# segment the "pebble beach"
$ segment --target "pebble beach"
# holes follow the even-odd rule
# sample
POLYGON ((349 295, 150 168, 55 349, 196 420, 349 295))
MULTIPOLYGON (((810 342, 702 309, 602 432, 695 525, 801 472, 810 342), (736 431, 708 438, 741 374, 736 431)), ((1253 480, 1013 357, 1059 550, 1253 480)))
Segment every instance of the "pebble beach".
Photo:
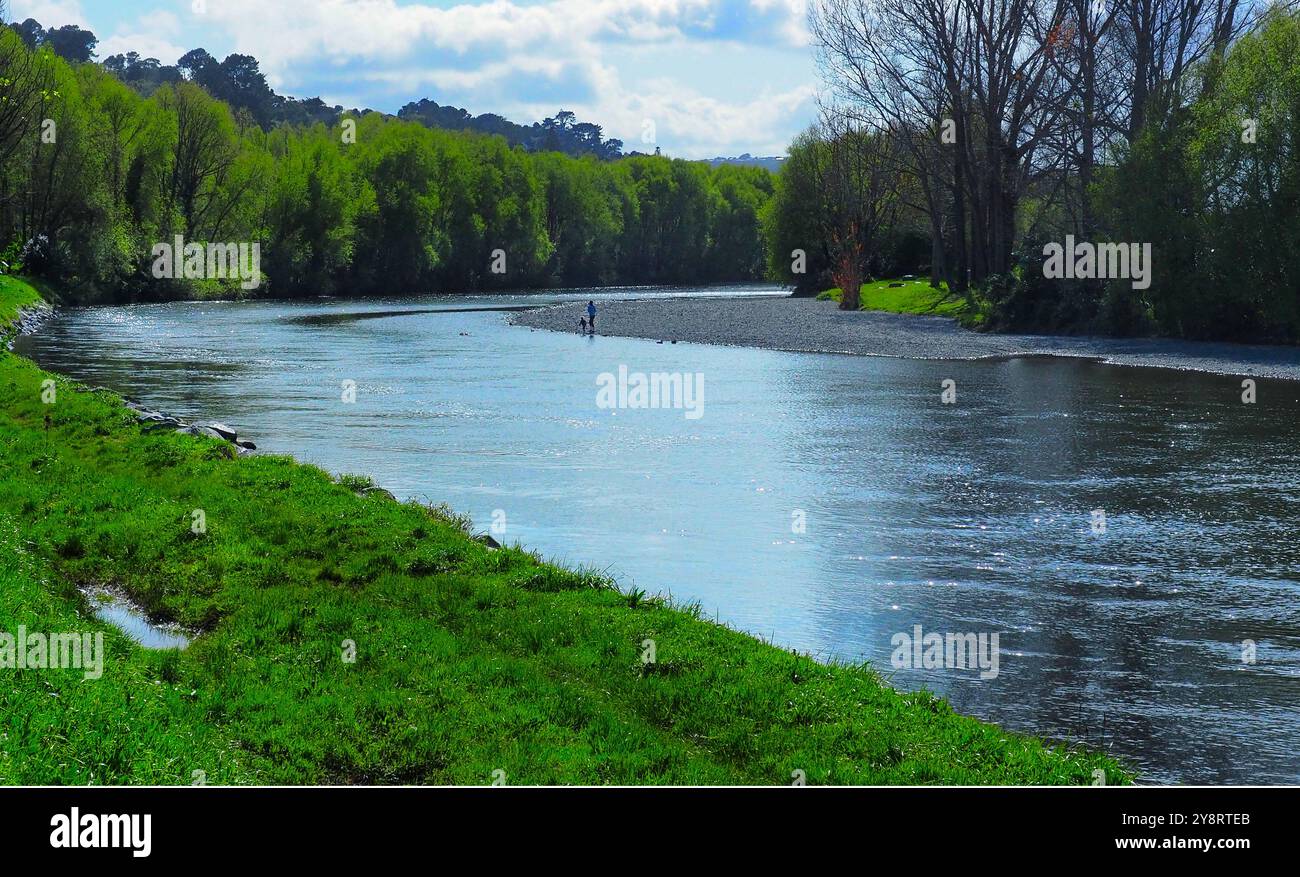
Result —
MULTIPOLYGON (((807 298, 751 297, 724 298, 633 299, 603 303, 597 316, 597 334, 648 339, 656 341, 751 347, 788 351, 943 360, 966 360, 1044 356, 1087 358, 1119 365, 1156 367, 1255 377, 1300 380, 1300 347, 1198 342, 1167 339, 981 333, 965 329, 951 318, 867 311, 840 311, 834 302, 807 298)), ((582 306, 568 303, 511 314, 508 319, 515 325, 575 334, 582 306)))

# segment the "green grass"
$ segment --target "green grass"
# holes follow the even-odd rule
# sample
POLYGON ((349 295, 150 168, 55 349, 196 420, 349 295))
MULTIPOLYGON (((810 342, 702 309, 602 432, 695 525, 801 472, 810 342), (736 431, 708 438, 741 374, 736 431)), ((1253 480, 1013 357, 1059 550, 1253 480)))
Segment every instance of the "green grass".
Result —
POLYGON ((0 335, 6 334, 18 317, 21 310, 40 304, 43 300, 40 292, 27 282, 9 275, 0 274, 0 335))
POLYGON ((83 670, 0 670, 0 783, 101 784, 108 782, 161 783, 191 782, 187 765, 206 770, 208 782, 236 782, 254 779, 236 761, 237 746, 222 737, 219 727, 206 721, 200 702, 178 677, 179 653, 138 649, 112 626, 89 620, 76 590, 55 578, 9 516, 0 514, 0 630, 16 635, 18 624, 33 632, 98 632, 104 635, 106 673, 100 680, 86 680, 83 670))
MULTIPOLYGON (((946 283, 941 283, 939 290, 931 287, 926 279, 903 280, 899 279, 886 279, 865 284, 861 288, 860 309, 912 314, 947 316, 960 319, 966 314, 966 302, 959 297, 950 295, 946 283), (892 283, 902 283, 901 287, 890 288, 892 283)), ((818 299, 838 302, 842 300, 842 290, 834 288, 820 293, 818 299)))
POLYGON ((822 664, 699 618, 697 612, 617 589, 594 571, 559 569, 514 546, 490 552, 448 513, 356 491, 365 478, 338 479, 282 456, 233 457, 222 442, 172 434, 144 434, 113 394, 88 392, 7 352, 0 365, 0 630, 107 630, 110 656, 101 680, 85 680, 78 671, 0 670, 0 781, 11 783, 190 783, 198 770, 212 783, 488 783, 499 769, 510 783, 789 783, 797 770, 811 783, 1091 783, 1093 768, 1105 770, 1109 784, 1128 782, 1132 775, 1109 757, 1078 747, 1055 746, 960 715, 929 693, 900 694, 869 668, 822 664), (185 652, 150 653, 88 618, 77 585, 112 582, 159 619, 176 621, 200 634, 185 652), (56 403, 41 402, 41 382, 56 380, 56 403), (194 509, 206 512, 207 533, 190 532, 194 509), (656 641, 657 662, 640 661, 645 639, 656 641), (355 663, 342 660, 346 640, 356 643, 355 663))

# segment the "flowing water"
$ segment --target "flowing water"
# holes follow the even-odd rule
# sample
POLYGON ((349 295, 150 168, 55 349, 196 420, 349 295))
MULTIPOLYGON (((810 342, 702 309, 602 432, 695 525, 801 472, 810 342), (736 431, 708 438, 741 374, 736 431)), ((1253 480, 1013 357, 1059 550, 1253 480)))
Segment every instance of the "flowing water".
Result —
POLYGON ((701 603, 707 616, 821 658, 871 662, 902 689, 928 688, 949 698, 957 710, 1023 730, 1103 745, 1137 766, 1144 782, 1300 783, 1300 384, 1260 380, 1258 404, 1242 404, 1240 379, 1056 359, 947 362, 790 353, 560 334, 509 326, 500 308, 591 297, 737 293, 713 289, 310 302, 180 303, 65 311, 17 349, 49 368, 117 390, 174 415, 229 422, 265 451, 290 453, 336 472, 365 473, 400 497, 447 503, 487 529, 563 563, 604 568, 625 585, 701 603), (704 390, 700 418, 683 409, 610 409, 597 405, 598 375, 630 371, 702 374, 704 390), (922 632, 999 635, 997 674, 964 668, 894 668, 895 636, 922 632), (939 399, 944 379, 956 381, 956 404, 939 399), (356 381, 355 403, 341 399, 346 381, 356 381))

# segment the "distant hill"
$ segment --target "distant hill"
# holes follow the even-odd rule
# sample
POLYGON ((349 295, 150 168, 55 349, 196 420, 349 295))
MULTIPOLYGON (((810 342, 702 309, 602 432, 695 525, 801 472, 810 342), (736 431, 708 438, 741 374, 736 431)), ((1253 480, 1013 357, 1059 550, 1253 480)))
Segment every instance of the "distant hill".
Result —
MULTIPOLYGON (((111 55, 102 61, 103 68, 146 97, 163 85, 191 80, 236 110, 246 112, 266 131, 278 125, 335 125, 344 114, 361 115, 375 111, 330 106, 318 97, 303 99, 278 94, 270 88, 255 56, 232 54, 221 62, 200 47, 187 52, 172 66, 134 52, 111 55)), ((579 120, 573 112, 561 109, 554 116, 531 124, 520 124, 493 113, 474 116, 464 109, 424 99, 404 105, 396 116, 434 128, 503 136, 509 144, 531 151, 556 151, 575 156, 592 155, 604 161, 643 154, 635 151, 625 153, 623 141, 605 137, 601 125, 579 120)), ((72 63, 92 62, 98 41, 94 33, 71 25, 47 29, 32 18, 11 26, 32 50, 45 44, 72 63)), ((727 164, 761 167, 777 173, 785 159, 781 157, 756 157, 746 153, 736 157, 719 157, 706 162, 712 167, 727 164)))
MULTIPOLYGON (((375 112, 370 109, 345 111, 342 106, 328 106, 319 97, 300 99, 275 93, 267 84, 256 57, 234 54, 219 62, 203 49, 194 49, 172 66, 163 65, 155 58, 142 58, 134 52, 112 56, 104 60, 103 67, 146 97, 163 84, 190 79, 235 108, 248 111, 259 125, 268 130, 278 124, 310 125, 318 122, 334 126, 346 111, 354 115, 375 112)), ((622 157, 623 141, 604 138, 602 126, 578 120, 574 113, 563 109, 539 123, 522 125, 495 114, 472 115, 460 107, 440 105, 432 100, 424 99, 404 105, 396 116, 428 127, 503 136, 510 144, 531 151, 559 151, 573 156, 590 155, 606 160, 622 157)))
POLYGON ((513 146, 520 146, 530 151, 557 151, 576 156, 590 154, 602 159, 616 159, 622 155, 623 141, 616 139, 605 139, 601 125, 579 121, 573 112, 563 110, 539 123, 521 125, 496 114, 473 115, 458 107, 440 105, 429 99, 405 104, 398 113, 399 118, 432 127, 453 130, 466 130, 502 136, 513 146))
POLYGON ((773 173, 779 173, 786 159, 779 156, 758 157, 745 153, 736 157, 716 157, 707 161, 711 168, 726 164, 758 167, 762 167, 773 173))

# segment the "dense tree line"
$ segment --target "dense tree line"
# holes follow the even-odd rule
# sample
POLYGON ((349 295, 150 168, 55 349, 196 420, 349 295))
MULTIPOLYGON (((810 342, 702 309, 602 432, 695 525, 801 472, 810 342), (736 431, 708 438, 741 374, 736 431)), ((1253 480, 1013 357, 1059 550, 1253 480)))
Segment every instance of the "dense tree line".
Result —
POLYGON ((1300 56, 1293 41, 1298 21, 1290 4, 1229 0, 816 0, 810 20, 828 85, 822 121, 793 148, 767 218, 773 270, 798 283, 830 285, 836 276, 873 275, 919 254, 932 279, 969 298, 991 326, 1249 339, 1300 339, 1300 276, 1289 255, 1297 251, 1295 138, 1300 129, 1300 56), (1151 285, 1110 277, 1048 278, 1045 271, 1045 247, 1075 241, 1151 244, 1151 285), (792 275, 789 251, 801 242, 809 254, 809 275, 792 275))
MULTIPOLYGON (((225 100, 236 113, 245 111, 266 129, 281 124, 309 126, 318 123, 335 126, 347 111, 340 105, 329 106, 319 98, 300 99, 276 94, 268 85, 257 61, 252 56, 233 54, 220 63, 201 48, 188 53, 174 65, 163 65, 158 59, 141 57, 136 51, 113 55, 104 59, 102 67, 142 96, 149 97, 162 85, 176 85, 187 80, 186 72, 211 94, 225 100)), ((372 111, 352 110, 350 114, 358 116, 372 111)))
MULTIPOLYGON (((261 248, 262 294, 387 293, 551 285, 685 283, 762 278, 766 268, 760 217, 773 190, 767 170, 638 156, 611 161, 512 147, 503 138, 433 129, 373 112, 334 123, 260 125, 256 103, 235 109, 209 91, 225 63, 194 52, 182 59, 182 79, 159 82, 146 98, 98 63, 69 63, 44 44, 32 49, 11 29, 0 29, 0 259, 29 272, 56 277, 90 295, 148 297, 235 289, 227 280, 157 279, 153 248, 180 235, 188 242, 257 242, 261 248)), ((243 101, 261 92, 258 76, 243 76, 243 101)))
MULTIPOLYGON (((163 65, 155 58, 142 58, 135 52, 110 56, 104 60, 104 67, 146 97, 162 85, 191 81, 203 87, 209 94, 229 104, 237 112, 245 112, 261 127, 268 130, 278 125, 337 125, 346 113, 356 116, 372 112, 327 105, 319 98, 298 99, 278 94, 270 87, 255 56, 234 53, 220 61, 200 47, 185 54, 173 65, 163 65)), ((576 156, 589 155, 613 161, 623 155, 623 141, 605 137, 599 124, 579 120, 572 111, 562 110, 538 123, 523 126, 496 114, 471 115, 467 110, 423 99, 403 105, 396 117, 434 128, 502 136, 510 146, 520 146, 531 152, 554 151, 576 156)), ((50 41, 57 54, 69 60, 90 60, 78 53, 75 58, 63 53, 50 41)), ((89 38, 93 48, 94 35, 80 31, 89 38)), ((78 46, 80 41, 63 40, 78 46)))

